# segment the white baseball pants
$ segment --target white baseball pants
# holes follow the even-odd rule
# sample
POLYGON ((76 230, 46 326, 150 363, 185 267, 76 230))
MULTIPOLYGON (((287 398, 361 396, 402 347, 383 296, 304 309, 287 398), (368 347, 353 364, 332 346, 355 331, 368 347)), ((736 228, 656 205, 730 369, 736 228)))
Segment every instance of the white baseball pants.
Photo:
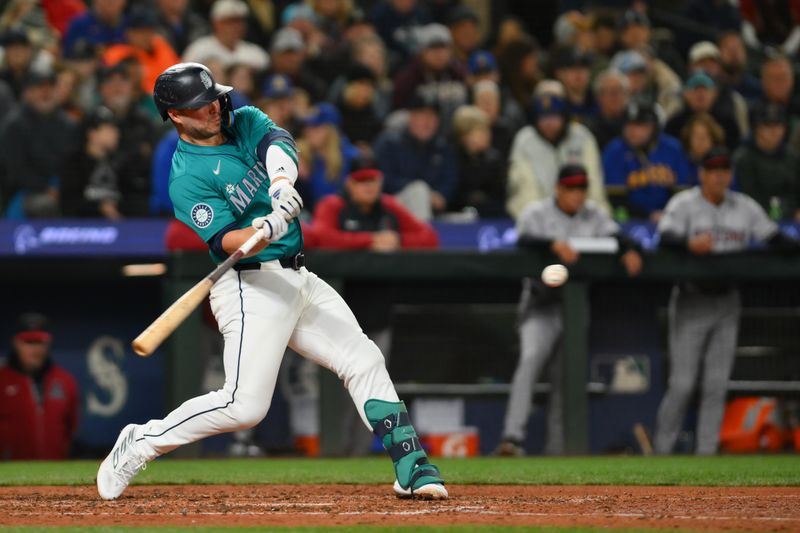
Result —
POLYGON ((188 400, 161 420, 152 420, 145 424, 141 447, 152 459, 185 444, 216 434, 248 428, 260 422, 268 411, 285 349, 287 345, 303 356, 335 372, 344 382, 367 428, 371 429, 364 412, 364 404, 369 398, 393 402, 399 401, 380 350, 362 331, 348 305, 328 284, 304 268, 298 271, 281 267, 278 261, 262 262, 261 270, 229 271, 212 288, 210 302, 224 340, 224 364, 226 379, 222 389, 188 400))

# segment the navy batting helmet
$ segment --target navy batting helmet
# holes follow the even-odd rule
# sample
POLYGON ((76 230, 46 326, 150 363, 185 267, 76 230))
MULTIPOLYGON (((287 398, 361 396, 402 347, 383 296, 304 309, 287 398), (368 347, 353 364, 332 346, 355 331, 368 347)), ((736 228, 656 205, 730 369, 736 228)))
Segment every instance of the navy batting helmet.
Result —
POLYGON ((220 101, 223 126, 230 126, 233 120, 232 106, 229 93, 233 88, 215 82, 210 70, 204 65, 197 63, 180 63, 170 67, 160 74, 156 81, 153 94, 154 100, 163 120, 167 121, 169 109, 197 109, 209 104, 216 100, 220 101))

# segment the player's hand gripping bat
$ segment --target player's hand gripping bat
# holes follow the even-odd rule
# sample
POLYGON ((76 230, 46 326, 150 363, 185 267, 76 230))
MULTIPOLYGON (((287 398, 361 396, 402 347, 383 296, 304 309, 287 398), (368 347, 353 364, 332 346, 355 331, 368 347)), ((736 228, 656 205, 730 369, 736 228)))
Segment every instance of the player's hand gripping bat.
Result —
POLYGON ((133 351, 143 357, 150 356, 157 348, 188 316, 206 297, 215 283, 244 256, 248 254, 257 243, 264 239, 265 231, 263 228, 258 230, 239 248, 209 274, 179 298, 142 332, 132 343, 133 351))

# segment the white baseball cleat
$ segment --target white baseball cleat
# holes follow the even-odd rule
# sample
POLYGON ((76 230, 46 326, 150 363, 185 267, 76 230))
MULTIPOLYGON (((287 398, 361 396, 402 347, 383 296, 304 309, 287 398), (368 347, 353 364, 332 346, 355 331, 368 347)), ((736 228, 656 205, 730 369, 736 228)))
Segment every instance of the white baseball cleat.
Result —
POLYGON ((119 497, 135 476, 142 470, 146 468, 147 460, 140 450, 135 440, 138 426, 134 424, 129 424, 121 432, 112 450, 99 467, 96 480, 98 492, 101 498, 108 500, 113 500, 119 497))
POLYGON ((444 485, 437 483, 428 483, 414 490, 402 488, 398 480, 395 480, 393 488, 396 495, 400 498, 414 498, 430 500, 441 500, 448 499, 449 495, 444 485))

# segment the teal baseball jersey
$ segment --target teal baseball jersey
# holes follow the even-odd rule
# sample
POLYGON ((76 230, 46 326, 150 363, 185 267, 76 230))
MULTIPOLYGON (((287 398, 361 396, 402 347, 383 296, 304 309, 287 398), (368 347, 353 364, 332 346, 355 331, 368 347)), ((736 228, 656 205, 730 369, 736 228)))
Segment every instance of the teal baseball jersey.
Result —
MULTIPOLYGON (((180 140, 173 157, 169 183, 169 194, 173 204, 176 218, 188 225, 206 242, 223 230, 243 229, 251 226, 252 219, 272 213, 271 202, 268 192, 270 181, 263 161, 259 161, 258 147, 265 135, 280 129, 265 114, 255 107, 247 106, 234 111, 234 121, 230 128, 222 128, 228 142, 218 146, 199 146, 180 140)), ((294 218, 284 238, 270 244, 257 254, 241 262, 263 262, 292 256, 301 251, 303 243, 300 222, 294 218)), ((274 142, 297 163, 297 155, 294 147, 287 142, 278 140, 274 142)), ((210 254, 215 263, 220 263, 226 259, 210 249, 210 254)))

